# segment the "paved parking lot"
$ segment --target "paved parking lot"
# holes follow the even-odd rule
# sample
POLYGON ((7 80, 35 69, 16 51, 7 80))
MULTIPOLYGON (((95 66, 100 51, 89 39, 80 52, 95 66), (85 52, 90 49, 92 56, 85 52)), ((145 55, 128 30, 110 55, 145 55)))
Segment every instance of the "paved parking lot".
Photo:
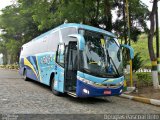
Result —
POLYGON ((136 114, 134 113, 141 114, 145 114, 149 113, 160 114, 160 107, 153 106, 148 104, 141 103, 126 99, 118 97, 108 97, 81 99, 74 98, 66 95, 61 97, 60 97, 53 95, 49 88, 49 87, 46 86, 32 81, 24 81, 17 71, 0 69, 0 114, 7 114, 5 113, 12 114, 31 114, 29 113, 36 114, 81 114, 85 113, 86 114, 110 114, 108 113, 115 114, 136 114))

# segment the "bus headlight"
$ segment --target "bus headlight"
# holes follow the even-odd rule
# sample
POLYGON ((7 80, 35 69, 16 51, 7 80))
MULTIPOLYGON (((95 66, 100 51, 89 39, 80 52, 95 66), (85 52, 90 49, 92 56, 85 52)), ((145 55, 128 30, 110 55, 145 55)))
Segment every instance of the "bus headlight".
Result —
POLYGON ((91 85, 94 85, 94 82, 91 81, 84 78, 82 78, 78 76, 77 79, 78 79, 83 82, 91 85))
POLYGON ((119 93, 122 93, 122 89, 121 89, 119 93))
POLYGON ((88 90, 84 88, 83 91, 84 93, 89 94, 90 93, 89 90, 88 90))
POLYGON ((124 83, 124 81, 122 81, 118 84, 123 85, 124 83))

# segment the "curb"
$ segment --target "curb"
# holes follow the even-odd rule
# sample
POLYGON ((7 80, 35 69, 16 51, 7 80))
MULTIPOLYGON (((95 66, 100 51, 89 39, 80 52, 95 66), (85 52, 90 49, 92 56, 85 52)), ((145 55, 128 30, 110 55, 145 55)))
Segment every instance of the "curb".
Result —
POLYGON ((120 97, 130 99, 136 101, 142 102, 148 104, 155 105, 156 106, 160 106, 160 100, 152 99, 141 97, 136 96, 132 96, 124 94, 121 94, 120 97))

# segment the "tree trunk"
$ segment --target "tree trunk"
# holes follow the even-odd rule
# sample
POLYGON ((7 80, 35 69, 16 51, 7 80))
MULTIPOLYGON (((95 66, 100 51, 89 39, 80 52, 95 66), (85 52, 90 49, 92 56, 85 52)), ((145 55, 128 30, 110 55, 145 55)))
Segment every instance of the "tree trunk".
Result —
POLYGON ((152 75, 153 85, 155 89, 159 89, 160 88, 159 85, 158 77, 157 64, 157 59, 154 51, 153 44, 154 31, 155 25, 155 15, 157 7, 157 0, 154 0, 153 3, 152 12, 151 10, 150 19, 150 28, 148 38, 148 46, 149 54, 152 66, 152 75))
POLYGON ((7 63, 7 52, 6 51, 2 53, 3 55, 3 65, 6 65, 7 63))
POLYGON ((124 35, 125 44, 127 44, 127 35, 126 32, 127 34, 126 24, 126 20, 125 7, 125 3, 126 5, 125 0, 123 0, 123 16, 124 26, 123 37, 124 35))
MULTIPOLYGON (((159 74, 160 72, 160 60, 159 47, 159 24, 158 19, 159 21, 158 16, 158 7, 156 9, 156 47, 157 51, 156 49, 157 53, 157 59, 158 69, 157 67, 159 74)), ((158 3, 156 4, 158 5, 158 3)))
POLYGON ((112 29, 112 21, 111 8, 110 1, 108 0, 104 0, 105 10, 105 14, 106 20, 105 21, 106 25, 105 23, 106 29, 104 30, 111 31, 112 29))
POLYGON ((95 16, 96 21, 98 21, 99 11, 99 5, 100 1, 98 0, 96 2, 96 18, 95 16))
MULTIPOLYGON (((84 25, 86 23, 85 16, 85 12, 83 12, 83 18, 82 19, 84 25)), ((85 3, 86 5, 85 0, 82 0, 83 6, 83 10, 85 10, 85 3)))

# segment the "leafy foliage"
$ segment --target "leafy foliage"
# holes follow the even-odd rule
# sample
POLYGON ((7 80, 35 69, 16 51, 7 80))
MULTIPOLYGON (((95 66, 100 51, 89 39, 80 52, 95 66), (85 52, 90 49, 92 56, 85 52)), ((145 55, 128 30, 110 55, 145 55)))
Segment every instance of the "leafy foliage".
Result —
MULTIPOLYGON (((139 0, 130 0, 129 3, 129 9, 130 27, 131 31, 130 36, 131 34, 131 38, 133 41, 137 41, 137 36, 141 34, 141 32, 145 31, 146 32, 148 31, 147 24, 146 25, 146 20, 150 19, 149 18, 149 11, 146 5, 144 4, 139 0)), ((119 0, 114 4, 115 10, 118 7, 117 13, 118 19, 117 18, 113 24, 114 29, 120 37, 121 36, 126 37, 128 36, 127 29, 127 21, 125 15, 126 17, 125 0, 119 0)))
POLYGON ((138 87, 141 87, 146 86, 144 87, 148 86, 152 86, 153 83, 150 73, 136 73, 137 79, 138 87))
MULTIPOLYGON (((29 41, 40 34, 61 24, 66 20, 69 22, 82 23, 101 28, 110 31, 114 30, 118 35, 123 37, 127 35, 127 29, 123 27, 125 26, 126 22, 123 18, 125 17, 124 10, 124 0, 85 0, 27 0, 17 0, 17 3, 7 7, 2 10, 2 14, 0 16, 0 27, 2 30, 2 34, 0 37, 2 39, 0 42, 1 46, 0 47, 0 53, 3 53, 5 59, 4 62, 7 63, 7 56, 10 55, 12 56, 12 63, 16 62, 18 61, 17 57, 19 53, 21 45, 29 41), (111 15, 112 10, 116 10, 118 7, 117 14, 118 18, 114 21, 112 21, 112 13, 111 15)), ((146 21, 148 18, 148 10, 146 6, 142 4, 140 0, 129 0, 131 30, 131 35, 132 39, 136 41, 138 35, 142 32, 147 30, 146 25, 146 21), (139 26, 135 26, 136 23, 139 26)))
POLYGON ((143 61, 141 55, 140 57, 140 53, 136 53, 133 60, 133 65, 132 63, 133 67, 132 68, 134 72, 135 72, 143 66, 143 61))

